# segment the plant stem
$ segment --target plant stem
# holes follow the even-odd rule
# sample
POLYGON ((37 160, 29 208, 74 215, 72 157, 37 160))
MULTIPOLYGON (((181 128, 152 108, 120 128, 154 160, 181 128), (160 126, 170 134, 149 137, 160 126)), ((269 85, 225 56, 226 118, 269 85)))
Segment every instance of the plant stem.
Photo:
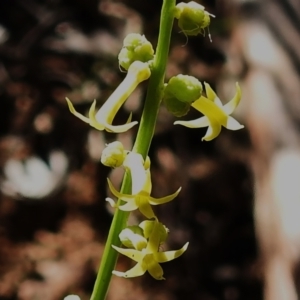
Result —
MULTIPOLYGON (((172 28, 174 17, 174 11, 176 0, 164 0, 161 13, 160 28, 156 53, 152 67, 145 104, 139 128, 133 150, 141 154, 145 158, 148 154, 155 128, 157 116, 162 97, 165 72, 167 63, 172 28)), ((97 276, 92 295, 90 300, 105 300, 114 267, 116 263, 118 255, 117 251, 112 249, 112 245, 120 246, 120 241, 118 235, 125 226, 130 213, 116 209, 110 229, 103 254, 100 267, 97 276)), ((121 189, 121 193, 131 193, 131 176, 126 171, 121 189)), ((122 201, 119 198, 118 205, 122 201)))
POLYGON ((171 34, 174 17, 174 11, 176 0, 164 0, 162 8, 160 23, 160 29, 156 51, 148 87, 144 110, 141 118, 140 125, 133 150, 141 154, 144 158, 147 156, 155 129, 157 116, 162 97, 165 73, 168 58, 171 34))

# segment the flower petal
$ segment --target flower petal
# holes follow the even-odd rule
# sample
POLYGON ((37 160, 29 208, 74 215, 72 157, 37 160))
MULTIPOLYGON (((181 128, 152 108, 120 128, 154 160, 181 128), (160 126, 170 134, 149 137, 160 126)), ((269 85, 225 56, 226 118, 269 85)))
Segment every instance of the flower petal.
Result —
POLYGON ((221 124, 220 124, 217 122, 211 122, 210 126, 209 126, 207 131, 205 135, 202 139, 202 141, 204 140, 206 141, 210 141, 217 137, 220 134, 221 130, 221 124))
POLYGON ((149 258, 145 257, 144 261, 146 262, 147 268, 147 269, 149 273, 154 279, 158 280, 162 280, 166 279, 163 276, 163 270, 161 266, 154 260, 153 255, 149 256, 149 258))
POLYGON ((181 186, 176 192, 170 195, 164 197, 158 198, 149 197, 149 203, 152 205, 158 205, 166 203, 172 201, 176 196, 177 198, 177 196, 181 190, 181 186))
POLYGON ((142 190, 145 194, 150 195, 151 193, 152 188, 151 175, 150 169, 148 168, 145 173, 146 177, 142 190))
POLYGON ((127 123, 123 125, 111 125, 107 117, 108 116, 102 116, 102 114, 98 114, 97 119, 96 116, 96 101, 94 101, 89 111, 89 113, 90 125, 98 130, 104 130, 104 129, 109 132, 120 133, 124 132, 130 129, 138 123, 137 121, 131 122, 130 123, 131 117, 130 115, 129 119, 129 123, 127 120, 127 123), (101 119, 101 122, 97 121, 101 119))
POLYGON ((120 253, 137 262, 141 262, 143 259, 145 255, 140 251, 133 249, 126 249, 122 248, 112 245, 113 246, 111 247, 120 253))
MULTIPOLYGON (((118 206, 120 210, 121 209, 123 211, 133 211, 137 209, 138 208, 140 207, 137 205, 135 200, 134 199, 130 199, 128 202, 122 205, 118 206)), ((123 198, 122 199, 123 201, 123 198)))
POLYGON ((90 122, 89 118, 88 118, 81 114, 76 111, 71 101, 67 98, 65 98, 67 102, 69 110, 70 110, 70 112, 81 120, 89 124, 90 122))
POLYGON ((105 127, 108 132, 121 133, 125 132, 130 129, 138 123, 137 121, 132 121, 134 122, 127 123, 123 125, 115 125, 105 124, 105 127))
POLYGON ((138 207, 141 213, 149 219, 156 217, 149 203, 148 197, 142 196, 137 196, 136 200, 136 204, 138 207))
POLYGON ((144 274, 147 270, 146 265, 142 263, 137 263, 134 267, 129 270, 125 272, 115 271, 117 270, 112 271, 112 275, 113 274, 119 277, 130 278, 140 276, 144 274))
POLYGON ((112 199, 108 197, 105 199, 111 206, 111 207, 115 208, 118 207, 118 206, 113 199, 112 199))
POLYGON ((141 154, 133 152, 129 152, 124 161, 123 164, 124 167, 130 170, 132 181, 132 193, 133 195, 138 193, 142 190, 145 185, 146 180, 148 179, 144 166, 144 160, 141 154))
POLYGON ((214 91, 213 90, 208 83, 204 82, 206 94, 207 98, 212 101, 218 106, 221 108, 223 107, 221 106, 223 106, 221 101, 214 91))
POLYGON ((234 117, 229 116, 227 122, 226 126, 225 127, 230 130, 238 130, 243 128, 245 127, 238 122, 238 121, 233 118, 234 117))
POLYGON ((181 125, 190 128, 199 128, 206 127, 210 125, 208 118, 205 116, 204 116, 197 119, 189 121, 176 121, 175 120, 174 125, 181 125))
POLYGON ((155 260, 160 263, 162 263, 170 261, 180 256, 186 251, 189 244, 188 241, 181 249, 173 251, 160 252, 154 253, 155 260))
POLYGON ((117 191, 114 187, 110 180, 107 178, 109 188, 111 192, 114 196, 118 198, 122 198, 123 201, 130 201, 130 200, 135 198, 135 195, 133 195, 123 194, 117 191))
POLYGON ((227 116, 223 109, 222 104, 221 107, 217 105, 214 101, 211 101, 205 97, 201 96, 197 101, 193 102, 191 106, 200 112, 204 115, 209 119, 209 121, 215 120, 219 122, 221 124, 225 124, 226 120, 227 120, 227 116))
POLYGON ((104 119, 101 123, 97 121, 95 117, 96 113, 96 100, 94 100, 91 106, 89 111, 89 115, 90 125, 98 130, 104 130, 105 128, 105 121, 104 119))
POLYGON ((232 114, 235 109, 238 105, 241 99, 241 91, 240 87, 238 83, 236 83, 236 93, 232 100, 231 100, 226 104, 223 107, 224 112, 228 115, 232 114))

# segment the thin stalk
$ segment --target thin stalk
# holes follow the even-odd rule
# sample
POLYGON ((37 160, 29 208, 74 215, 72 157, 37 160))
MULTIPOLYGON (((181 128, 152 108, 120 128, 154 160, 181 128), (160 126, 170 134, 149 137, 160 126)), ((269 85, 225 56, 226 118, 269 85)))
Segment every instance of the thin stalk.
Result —
POLYGON ((133 151, 140 153, 144 158, 147 156, 154 132, 158 113, 162 97, 165 73, 169 53, 170 41, 174 18, 174 12, 176 0, 164 0, 162 8, 160 23, 160 29, 156 51, 148 87, 146 99, 143 112, 133 151))
MULTIPOLYGON (((154 132, 159 108, 162 97, 164 80, 170 44, 170 40, 174 17, 174 9, 176 4, 176 0, 164 0, 161 13, 160 28, 156 53, 152 67, 144 108, 139 128, 134 146, 133 151, 140 153, 144 158, 147 156, 154 132)), ((111 245, 120 246, 120 241, 118 236, 121 231, 126 225, 129 213, 116 209, 106 243, 91 299, 92 300, 105 300, 114 267, 116 263, 118 255, 117 251, 112 249, 111 245)), ((121 189, 121 193, 131 193, 131 176, 126 171, 121 189)), ((119 198, 118 205, 122 201, 119 198)))

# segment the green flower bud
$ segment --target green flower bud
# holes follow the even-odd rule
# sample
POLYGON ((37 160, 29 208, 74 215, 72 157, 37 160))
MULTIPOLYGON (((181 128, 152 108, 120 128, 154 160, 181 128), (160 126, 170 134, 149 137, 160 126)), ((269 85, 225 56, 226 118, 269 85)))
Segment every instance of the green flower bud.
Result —
POLYGON ((187 35, 195 36, 199 34, 204 32, 202 31, 209 26, 210 22, 210 16, 215 17, 206 11, 205 12, 205 7, 193 1, 192 1, 188 3, 181 3, 177 4, 175 11, 175 16, 178 20, 178 25, 183 32, 187 35))
POLYGON ((164 104, 169 112, 172 114, 177 117, 181 117, 185 115, 189 112, 190 108, 190 104, 180 101, 175 97, 171 95, 164 95, 163 100, 164 104))
MULTIPOLYGON (((154 225, 155 225, 157 221, 147 220, 145 220, 139 224, 139 227, 143 229, 144 235, 145 238, 148 239, 152 233, 153 229, 155 228, 154 225)), ((158 223, 158 226, 156 227, 157 233, 155 234, 159 235, 160 239, 159 237, 160 244, 161 243, 165 242, 168 236, 168 232, 169 232, 168 228, 161 223, 158 223)))
POLYGON ((169 81, 168 85, 166 86, 164 91, 165 95, 171 95, 173 96, 180 101, 186 103, 190 104, 192 103, 201 97, 202 91, 202 85, 200 81, 196 78, 192 76, 179 74, 179 75, 172 77, 169 81))
POLYGON ((131 33, 126 36, 123 43, 123 47, 120 52, 118 56, 120 66, 124 68, 126 70, 128 70, 129 66, 135 61, 147 62, 153 59, 154 55, 154 51, 151 43, 146 39, 144 35, 142 35, 135 33, 131 33))
POLYGON ((143 235, 143 231, 142 228, 136 225, 132 225, 134 226, 128 226, 127 228, 123 229, 119 235, 120 240, 125 247, 130 248, 134 248, 138 250, 141 250, 147 246, 147 241, 143 235))
POLYGON ((121 142, 117 141, 114 142, 109 144, 108 144, 104 150, 102 152, 101 159, 101 163, 106 166, 114 168, 122 165, 127 154, 127 151, 125 151, 123 146, 121 142))
POLYGON ((164 103, 169 112, 177 117, 181 117, 187 114, 189 110, 192 103, 201 97, 202 91, 202 85, 199 80, 192 76, 179 74, 179 75, 172 77, 169 82, 165 87, 163 98, 164 103))

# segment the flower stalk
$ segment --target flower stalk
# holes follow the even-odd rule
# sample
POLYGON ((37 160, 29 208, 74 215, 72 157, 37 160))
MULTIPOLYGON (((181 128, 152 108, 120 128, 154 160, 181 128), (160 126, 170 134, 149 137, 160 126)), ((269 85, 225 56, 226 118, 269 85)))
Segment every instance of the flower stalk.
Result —
MULTIPOLYGON (((175 0, 164 0, 161 13, 160 29, 156 51, 151 71, 146 99, 144 108, 138 132, 134 146, 133 151, 141 154, 145 160, 148 153, 154 132, 157 116, 163 93, 164 79, 169 50, 172 27, 174 18, 175 0)), ((112 250, 112 245, 117 247, 121 245, 119 238, 119 234, 124 227, 128 218, 129 212, 116 209, 107 239, 104 251, 91 298, 91 300, 105 300, 114 267, 118 256, 118 252, 112 250)), ((129 171, 126 171, 120 193, 131 193, 131 177, 129 171)), ((122 201, 119 198, 117 205, 121 205, 122 201)))
POLYGON ((123 145, 117 141, 110 144, 102 151, 101 163, 111 168, 124 167, 125 173, 120 191, 116 190, 108 178, 108 186, 112 194, 117 198, 116 203, 111 197, 106 199, 115 211, 98 272, 92 295, 90 300, 105 300, 112 275, 127 278, 140 276, 148 272, 155 279, 160 280, 164 279, 161 264, 172 260, 180 256, 187 250, 188 242, 179 249, 170 251, 163 251, 162 244, 166 241, 169 231, 166 226, 159 221, 152 206, 159 205, 172 201, 179 193, 181 188, 172 194, 157 199, 151 196, 152 184, 150 166, 151 162, 148 153, 154 133, 158 113, 162 100, 169 112, 178 117, 184 116, 192 107, 200 112, 203 116, 195 120, 187 121, 177 121, 173 123, 191 128, 208 127, 206 134, 201 140, 210 141, 218 136, 222 127, 232 130, 237 130, 244 127, 231 116, 241 99, 241 89, 236 83, 236 93, 232 100, 224 105, 208 83, 204 83, 206 96, 202 95, 203 88, 201 82, 195 77, 180 74, 175 76, 165 83, 165 74, 167 63, 172 29, 174 18, 178 18, 178 25, 186 35, 193 35, 204 34, 204 29, 208 27, 212 14, 206 12, 203 6, 193 1, 176 5, 176 0, 163 0, 157 48, 155 53, 151 44, 144 35, 136 33, 129 34, 124 40, 123 47, 118 55, 120 67, 128 72, 124 80, 96 113, 96 101, 91 105, 88 117, 77 112, 68 98, 67 103, 72 114, 96 129, 119 133, 129 130, 139 122, 131 122, 131 114, 125 125, 112 125, 115 116, 125 101, 141 82, 149 79, 145 104, 135 142, 132 150, 125 150, 123 145), (136 265, 124 272, 114 270, 119 252, 135 261, 136 265), (138 225, 127 226, 129 213, 137 209, 146 220, 138 225))

